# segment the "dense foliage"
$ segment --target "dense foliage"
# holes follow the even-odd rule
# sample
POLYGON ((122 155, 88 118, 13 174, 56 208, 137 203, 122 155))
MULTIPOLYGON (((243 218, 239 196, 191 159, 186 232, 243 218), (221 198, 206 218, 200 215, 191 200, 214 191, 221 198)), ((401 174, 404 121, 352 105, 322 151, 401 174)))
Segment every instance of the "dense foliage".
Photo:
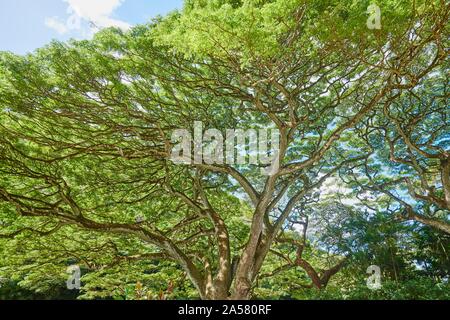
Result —
POLYGON ((449 24, 450 3, 437 0, 380 0, 382 29, 367 28, 367 0, 326 1, 318 0, 186 0, 183 9, 126 32, 112 28, 98 32, 92 40, 52 43, 25 56, 0 52, 0 298, 159 299, 450 299, 450 191, 449 24), (206 163, 176 164, 170 158, 174 145, 170 135, 179 128, 194 132, 194 123, 201 121, 205 129, 278 129, 280 133, 279 168, 270 175, 263 175, 259 164, 206 163), (80 265, 83 285, 79 291, 66 290, 67 266, 80 265), (372 291, 366 284, 368 266, 375 265, 381 269, 381 288, 372 291))

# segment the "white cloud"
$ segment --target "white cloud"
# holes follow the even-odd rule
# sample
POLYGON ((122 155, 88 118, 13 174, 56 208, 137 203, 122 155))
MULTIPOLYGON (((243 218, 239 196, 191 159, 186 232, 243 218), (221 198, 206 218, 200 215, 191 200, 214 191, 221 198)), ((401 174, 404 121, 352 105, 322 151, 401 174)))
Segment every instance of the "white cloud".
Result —
POLYGON ((45 25, 50 28, 53 29, 60 34, 64 34, 68 32, 68 28, 66 24, 63 22, 57 17, 52 17, 50 18, 46 18, 45 21, 45 25))
POLYGON ((64 34, 70 31, 77 30, 81 32, 84 35, 92 34, 92 30, 86 30, 93 26, 97 28, 117 27, 126 30, 132 27, 127 22, 113 18, 112 16, 115 10, 123 4, 124 0, 61 0, 68 4, 67 11, 69 16, 64 23, 59 17, 50 17, 45 20, 45 24, 46 26, 55 30, 60 34, 64 34))
POLYGON ((75 14, 81 18, 93 23, 99 27, 118 27, 124 29, 130 28, 129 24, 123 21, 111 18, 112 13, 122 4, 124 0, 64 0, 64 2, 68 3, 70 8, 75 14))

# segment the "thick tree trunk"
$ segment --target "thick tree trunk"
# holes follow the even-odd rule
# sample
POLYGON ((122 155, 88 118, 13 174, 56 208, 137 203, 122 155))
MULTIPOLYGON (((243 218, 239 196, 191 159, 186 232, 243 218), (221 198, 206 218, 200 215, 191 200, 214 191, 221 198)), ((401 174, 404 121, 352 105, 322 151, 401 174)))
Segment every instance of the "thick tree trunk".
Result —
POLYGON ((246 278, 239 278, 235 280, 235 283, 233 292, 230 297, 231 300, 250 300, 251 296, 251 282, 246 278))

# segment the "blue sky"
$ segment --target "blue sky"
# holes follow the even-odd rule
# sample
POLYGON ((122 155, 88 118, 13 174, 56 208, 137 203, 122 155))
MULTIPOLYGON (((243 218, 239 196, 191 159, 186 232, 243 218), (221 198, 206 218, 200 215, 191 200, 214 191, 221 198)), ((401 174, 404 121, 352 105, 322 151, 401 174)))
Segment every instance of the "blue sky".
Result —
POLYGON ((115 26, 126 29, 133 25, 146 22, 159 14, 163 15, 175 9, 182 7, 182 0, 0 0, 0 51, 10 51, 20 54, 24 54, 42 46, 54 39, 65 40, 72 38, 89 38, 97 30, 104 27, 115 26))

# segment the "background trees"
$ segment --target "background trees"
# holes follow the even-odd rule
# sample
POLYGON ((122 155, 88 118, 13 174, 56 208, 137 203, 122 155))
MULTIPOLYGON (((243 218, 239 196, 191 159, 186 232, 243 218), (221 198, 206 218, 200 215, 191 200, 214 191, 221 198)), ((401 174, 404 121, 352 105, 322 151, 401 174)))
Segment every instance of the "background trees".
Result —
POLYGON ((375 260, 387 266, 386 274, 399 282, 399 271, 411 267, 398 252, 411 231, 410 224, 399 225, 400 231, 389 229, 396 213, 442 231, 429 237, 439 237, 442 248, 427 256, 445 265, 448 227, 448 110, 447 106, 448 40, 446 36, 449 7, 444 1, 387 1, 383 8, 383 29, 376 31, 366 29, 366 2, 278 0, 272 1, 187 1, 184 10, 125 33, 112 29, 99 32, 92 41, 56 42, 25 57, 2 53, 0 59, 0 173, 0 202, 3 225, 1 234, 5 274, 40 287, 39 281, 26 281, 29 277, 42 279, 42 269, 63 278, 62 264, 79 263, 90 273, 84 277, 86 297, 115 295, 114 286, 121 282, 156 281, 152 273, 158 271, 159 290, 180 297, 198 296, 203 299, 248 299, 257 294, 261 279, 287 272, 306 272, 300 287, 326 288, 332 279, 351 259, 361 264, 375 260), (177 165, 170 161, 172 131, 180 128, 193 129, 194 121, 201 121, 209 128, 277 128, 280 132, 280 169, 271 176, 261 176, 260 166, 215 164, 177 165), (342 203, 342 194, 329 195, 324 185, 329 180, 345 183, 351 202, 342 203), (384 228, 389 236, 387 245, 379 246, 379 239, 385 239, 384 228))

